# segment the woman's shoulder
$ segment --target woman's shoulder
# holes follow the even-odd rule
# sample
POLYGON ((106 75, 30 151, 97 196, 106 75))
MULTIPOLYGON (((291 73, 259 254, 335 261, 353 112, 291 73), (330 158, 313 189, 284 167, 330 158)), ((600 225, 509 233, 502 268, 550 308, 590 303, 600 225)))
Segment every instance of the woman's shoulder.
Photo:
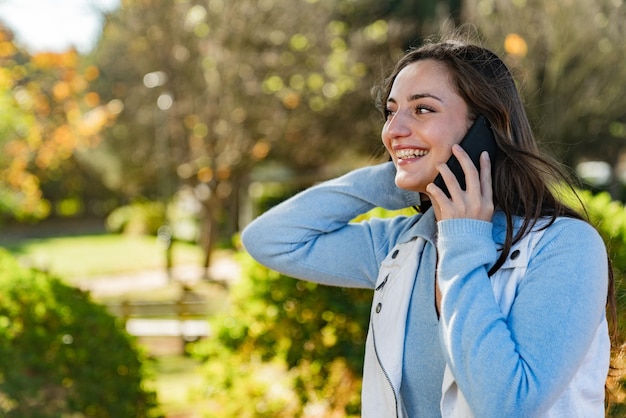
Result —
MULTIPOLYGON (((595 228, 587 221, 580 219, 568 217, 559 217, 553 222, 547 221, 542 230, 540 239, 536 240, 536 245, 533 251, 534 257, 547 262, 557 258, 564 262, 578 266, 584 265, 589 266, 596 266, 598 270, 606 264, 607 251, 603 239, 595 228)), ((540 226, 536 225, 532 231, 540 230, 540 226)))
MULTIPOLYGON (((586 245, 593 244, 603 244, 603 241, 597 229, 590 223, 582 219, 562 216, 555 219, 548 217, 538 219, 531 229, 531 233, 540 231, 542 236, 540 242, 541 246, 546 245, 551 242, 574 246, 581 243, 586 245)), ((507 225, 505 215, 501 212, 497 212, 494 216, 493 222, 494 228, 494 239, 499 242, 503 242, 506 234, 507 225)), ((513 221, 514 229, 513 236, 518 232, 523 223, 524 219, 520 217, 514 217, 513 221)))
POLYGON ((549 286, 552 281, 558 285, 563 296, 567 294, 567 298, 577 298, 582 294, 590 300, 606 300, 606 294, 608 275, 607 251, 603 239, 595 228, 585 220, 567 217, 559 217, 545 229, 532 251, 529 264, 529 268, 541 274, 531 275, 533 283, 541 282, 549 286))
POLYGON ((553 245, 567 248, 574 253, 585 253, 590 256, 595 250, 605 255, 606 251, 603 239, 595 227, 585 220, 568 217, 559 217, 551 224, 546 229, 542 237, 543 245, 553 245))
POLYGON ((541 219, 533 229, 534 230, 545 227, 544 235, 556 237, 559 236, 571 238, 576 242, 576 238, 581 239, 602 239, 595 227, 586 220, 569 217, 558 217, 552 223, 551 219, 541 219))

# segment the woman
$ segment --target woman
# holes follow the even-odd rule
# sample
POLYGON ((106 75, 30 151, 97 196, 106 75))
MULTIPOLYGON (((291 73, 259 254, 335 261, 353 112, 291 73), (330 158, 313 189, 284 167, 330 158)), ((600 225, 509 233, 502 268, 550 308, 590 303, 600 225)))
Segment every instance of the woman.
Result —
POLYGON ((557 165, 539 152, 513 79, 505 64, 493 53, 477 45, 451 40, 427 44, 405 54, 381 88, 378 103, 386 118, 381 138, 393 162, 356 170, 343 176, 308 189, 258 217, 243 233, 243 243, 252 256, 263 264, 291 276, 329 285, 372 288, 374 293, 365 357, 362 400, 363 417, 604 417, 604 385, 609 365, 610 343, 605 312, 609 285, 606 249, 598 233, 574 211, 557 199, 552 188, 556 181, 565 179, 557 165), (499 150, 494 162, 483 152, 478 170, 458 145, 479 114, 489 121, 499 150), (393 210, 418 205, 422 212, 414 216, 350 223, 356 216, 378 206, 393 210), (445 163, 452 154, 461 162, 467 186, 464 191, 445 163), (440 172, 450 193, 450 198, 432 182, 440 172))

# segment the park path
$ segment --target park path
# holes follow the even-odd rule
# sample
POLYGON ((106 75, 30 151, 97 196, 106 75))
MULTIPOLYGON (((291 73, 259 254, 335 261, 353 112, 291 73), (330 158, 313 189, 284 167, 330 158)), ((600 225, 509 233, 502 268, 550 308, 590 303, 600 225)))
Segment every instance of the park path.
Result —
MULTIPOLYGON (((162 268, 152 270, 94 277, 77 281, 78 287, 89 292, 95 297, 106 297, 119 295, 131 292, 148 291, 165 287, 171 283, 166 270, 162 268)), ((230 257, 215 258, 207 274, 212 280, 228 284, 238 279, 241 273, 239 264, 230 257)), ((194 285, 201 281, 205 276, 203 268, 193 265, 175 266, 170 273, 174 281, 187 285, 194 285)))
MULTIPOLYGON (((96 299, 105 300, 131 294, 145 294, 165 288, 172 287, 172 284, 184 285, 193 288, 195 284, 209 283, 204 278, 204 269, 195 265, 183 265, 172 268, 170 279, 165 268, 121 274, 94 277, 76 281, 78 287, 88 292, 96 299)), ((211 332, 208 322, 204 319, 179 318, 167 319, 148 317, 126 318, 125 327, 130 334, 139 337, 140 341, 152 355, 162 355, 181 354, 184 350, 184 341, 209 336, 211 332)), ((212 281, 228 286, 239 278, 241 273, 239 264, 230 257, 219 257, 214 260, 207 275, 212 281)), ((112 313, 119 311, 119 302, 112 305, 106 303, 112 313)), ((159 308, 167 310, 173 308, 169 307, 159 308)))

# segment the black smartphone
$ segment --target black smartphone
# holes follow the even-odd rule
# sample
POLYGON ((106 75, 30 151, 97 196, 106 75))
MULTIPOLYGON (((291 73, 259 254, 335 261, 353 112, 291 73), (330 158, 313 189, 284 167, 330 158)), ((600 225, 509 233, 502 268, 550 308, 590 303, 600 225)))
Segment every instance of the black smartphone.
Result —
MULTIPOLYGON (((493 132, 487 119, 482 114, 478 116, 459 145, 465 150, 477 168, 480 169, 479 158, 483 151, 487 151, 489 155, 492 166, 492 177, 496 158, 497 146, 493 132)), ((461 188, 466 191, 465 175, 462 168, 456 157, 453 154, 446 163, 457 179, 461 188)), ((450 198, 450 194, 440 173, 435 179, 434 183, 443 190, 446 195, 450 198)))

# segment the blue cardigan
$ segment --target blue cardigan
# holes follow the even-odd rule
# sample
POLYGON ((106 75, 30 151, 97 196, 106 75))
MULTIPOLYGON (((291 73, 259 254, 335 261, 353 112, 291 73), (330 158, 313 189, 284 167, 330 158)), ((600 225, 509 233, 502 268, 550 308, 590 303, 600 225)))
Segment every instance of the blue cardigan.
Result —
MULTIPOLYGON (((395 169, 390 162, 357 170, 304 191, 260 216, 243 231, 242 238, 245 247, 254 258, 269 267, 294 277, 336 286, 374 288, 382 262, 394 246, 409 239, 416 234, 427 241, 420 257, 408 310, 402 362, 401 398, 409 417, 439 417, 443 374, 447 363, 476 417, 521 417, 540 416, 551 408, 571 382, 586 357, 601 324, 605 323, 605 307, 607 292, 607 267, 605 246, 597 233, 588 223, 567 218, 547 228, 534 251, 508 317, 504 318, 496 301, 486 272, 495 262, 505 234, 504 214, 496 212, 492 223, 460 218, 436 223, 432 210, 423 215, 405 216, 354 223, 353 218, 375 207, 398 209, 419 204, 419 194, 398 189, 394 183, 395 169), (435 309, 435 271, 442 294, 439 316, 435 309)), ((597 359, 597 374, 590 377, 593 393, 603 397, 609 355, 608 348, 597 359)), ((608 345, 608 335, 600 335, 604 342, 608 345)))

